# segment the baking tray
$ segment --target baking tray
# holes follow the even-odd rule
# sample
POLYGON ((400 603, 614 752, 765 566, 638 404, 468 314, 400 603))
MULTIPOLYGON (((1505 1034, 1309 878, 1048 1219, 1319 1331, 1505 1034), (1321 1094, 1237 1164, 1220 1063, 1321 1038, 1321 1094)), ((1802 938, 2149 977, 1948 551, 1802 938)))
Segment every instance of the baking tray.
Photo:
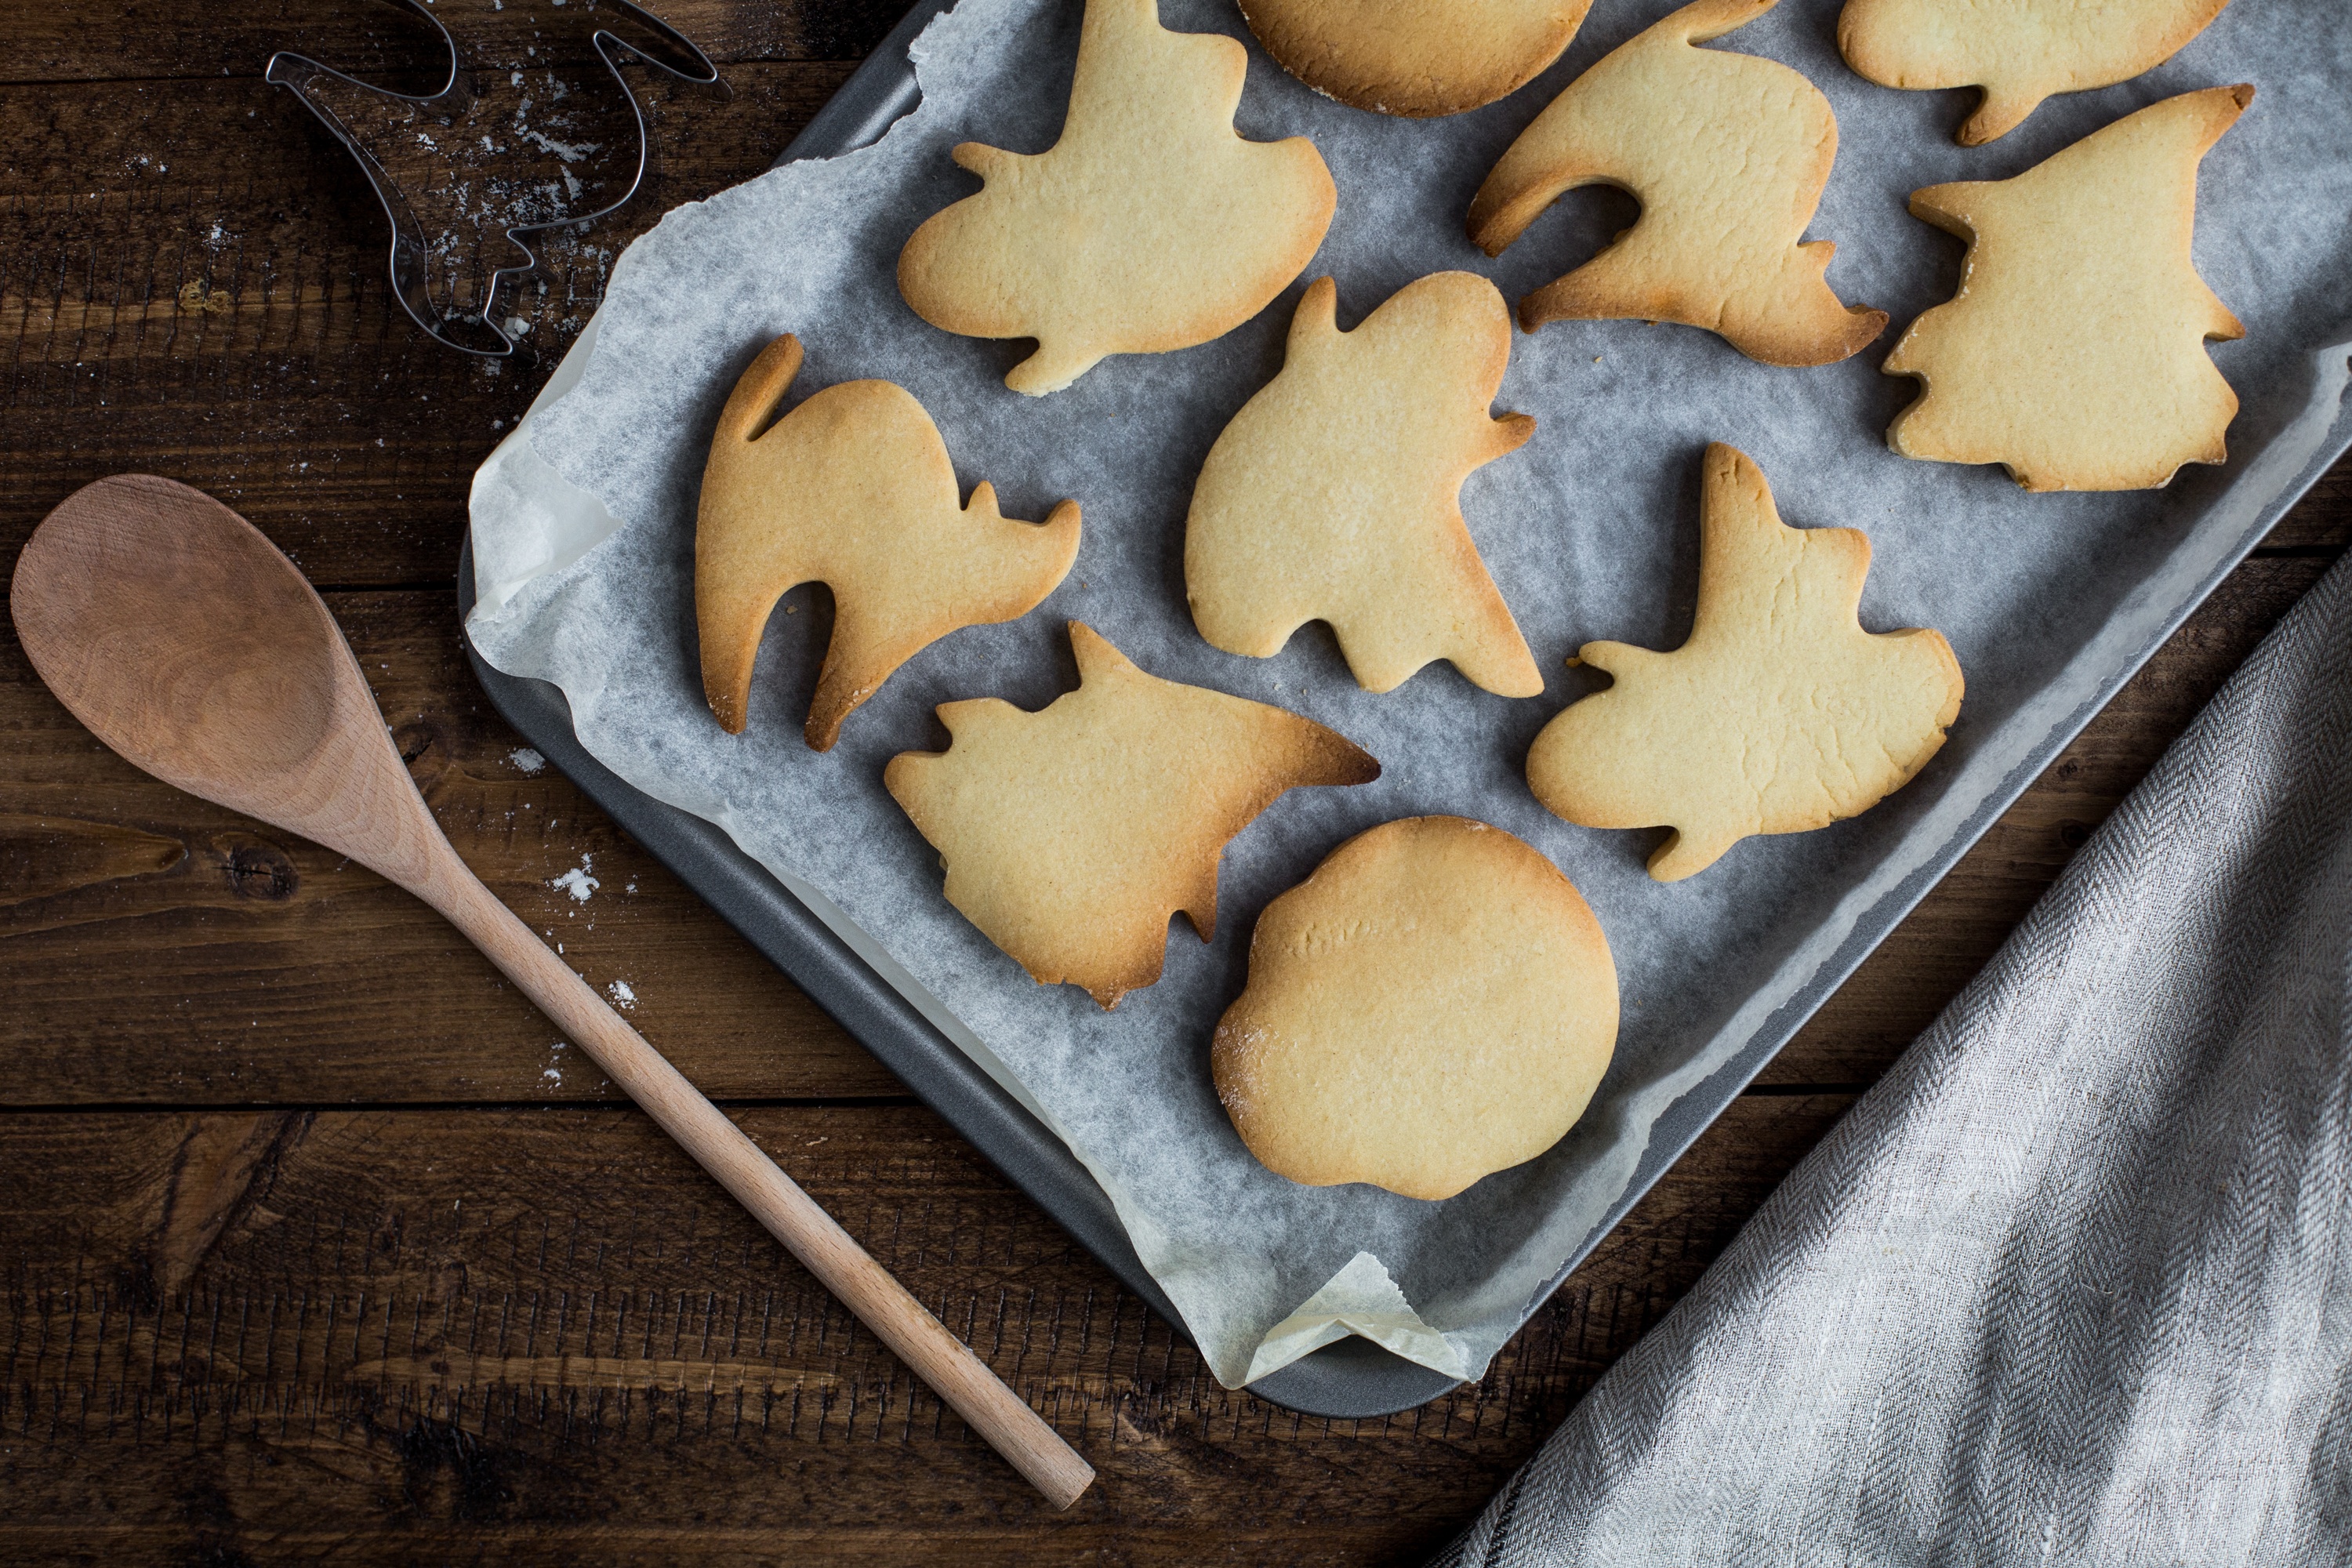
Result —
MULTIPOLYGON (((552 684, 506 675, 487 664, 467 640, 467 658, 499 713, 624 828, 680 878, 1172 1326, 1183 1321, 1139 1261, 1107 1196, 1068 1149, 781 883, 712 824, 645 795, 596 762, 576 740, 567 700, 552 684)), ((2245 529, 2241 540, 2168 614, 2150 621, 2144 644, 1989 793, 1940 851, 1865 911, 1813 980, 1770 1015, 1733 1058, 1661 1115, 1633 1180, 1528 1309, 1530 1315, 1864 959, 2040 773, 2352 441, 2339 407, 2301 468, 2245 529)), ((1449 1378, 1353 1336, 1332 1343, 1249 1385, 1252 1393, 1302 1414, 1341 1418, 1383 1416, 1424 1403, 1455 1385, 1449 1378)), ((777 160, 835 157, 877 140, 920 98, 907 48, 926 24, 953 0, 920 0, 777 160)), ((459 562, 460 616, 470 613, 475 598, 469 542, 459 562)))

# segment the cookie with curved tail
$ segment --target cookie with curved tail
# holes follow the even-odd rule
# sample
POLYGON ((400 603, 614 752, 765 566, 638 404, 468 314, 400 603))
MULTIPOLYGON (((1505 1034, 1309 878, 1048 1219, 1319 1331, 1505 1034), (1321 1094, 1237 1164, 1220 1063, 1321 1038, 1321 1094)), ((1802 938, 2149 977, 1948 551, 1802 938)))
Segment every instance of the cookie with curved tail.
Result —
POLYGON ((1620 47, 1571 83, 1516 140, 1480 187, 1468 216, 1469 237, 1491 256, 1501 253, 1556 197, 1574 187, 1602 183, 1630 191, 1643 205, 1641 218, 1591 261, 1520 300, 1520 323, 1529 331, 1552 320, 1640 319, 1679 322, 1716 331, 1750 358, 1776 365, 1810 366, 1844 360, 1878 336, 1888 321, 1885 311, 1843 304, 1824 281, 1834 245, 1800 242, 1830 174, 1838 138, 1830 103, 1801 74, 1775 61, 1697 47, 1769 12, 1778 0, 1696 0, 1620 47))
POLYGON ((929 643, 962 626, 1012 620, 1036 606, 1067 574, 1079 545, 1080 507, 1064 500, 1040 526, 1003 518, 986 481, 960 508, 957 479, 945 445, 920 403, 896 384, 866 379, 824 387, 761 433, 802 365, 803 348, 789 333, 771 343, 737 384, 719 418, 703 481, 696 533, 696 603, 705 695, 729 733, 745 729, 751 677, 762 632, 781 595, 803 582, 824 582, 835 596, 833 633, 803 733, 812 749, 830 750, 844 720, 900 665, 929 643))

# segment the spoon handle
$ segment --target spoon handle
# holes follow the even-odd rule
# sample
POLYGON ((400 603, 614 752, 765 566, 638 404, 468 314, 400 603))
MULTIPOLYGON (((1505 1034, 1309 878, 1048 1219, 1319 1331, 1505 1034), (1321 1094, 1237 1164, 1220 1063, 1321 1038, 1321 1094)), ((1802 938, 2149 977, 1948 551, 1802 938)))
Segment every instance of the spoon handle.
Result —
POLYGON ((656 1122, 1057 1509, 1068 1508, 1095 1479, 1092 1468, 736 1126, 479 882, 450 849, 418 891, 467 936, 656 1122))

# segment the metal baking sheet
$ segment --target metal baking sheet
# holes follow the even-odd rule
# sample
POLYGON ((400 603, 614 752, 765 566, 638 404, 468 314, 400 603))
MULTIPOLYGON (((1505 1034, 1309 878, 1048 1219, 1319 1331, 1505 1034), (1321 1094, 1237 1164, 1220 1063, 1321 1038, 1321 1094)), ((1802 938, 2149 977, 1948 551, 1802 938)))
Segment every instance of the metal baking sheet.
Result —
MULTIPOLYGON (((1869 907, 1847 922, 1828 961, 1816 964, 1804 984, 1781 996, 1768 1016, 1745 1020, 1737 1048, 1696 1086, 1683 1093, 1654 1127, 1633 1177, 1570 1258, 1565 1273, 1728 1101, 1770 1055, 2063 745, 2199 600, 2215 584, 2344 444, 2336 395, 2344 379, 2341 349, 2310 365, 2311 388, 2271 386, 2263 390, 2274 400, 2283 394, 2308 411, 2287 440, 2277 438, 2239 469, 2263 468, 2259 485, 2233 488, 2200 526, 2227 545, 2212 554, 2199 553, 2197 569, 2148 584, 2126 617, 2119 615, 2105 647, 2109 654, 2129 643, 2130 653, 2101 666, 2096 682, 2068 688, 2073 710, 2058 716, 1994 787, 1973 789, 1958 826, 1931 856, 1914 861, 1901 881, 1876 889, 1869 907), (2264 499, 2234 507, 2249 492, 2264 499)), ((1253 1387, 1286 1404, 1320 1414, 1363 1415, 1402 1407, 1442 1390, 1447 1381, 1354 1340, 1321 1352, 1314 1362, 1331 1364, 1343 1391, 1288 1388, 1282 1381, 1292 1369, 1258 1381, 1253 1387), (1362 1372, 1346 1371, 1351 1357, 1362 1372)), ((900 37, 886 45, 787 154, 829 156, 872 139, 917 100, 900 37)), ((931 1052, 961 1055, 902 1001, 897 1009, 912 1027, 907 1039, 931 1052)), ((1121 1237, 1108 1253, 1084 1228, 1072 1226, 1136 1284, 1140 1268, 1121 1237)), ((835 1008, 902 1075, 908 1070, 819 985, 803 981, 821 1002, 835 1008)), ((1057 1214, 1062 1208, 992 1146, 983 1131, 971 1135, 1057 1214)), ((1106 1201, 1066 1152, 1059 1152, 1079 1185, 1099 1209, 1106 1201)), ((830 938, 833 934, 794 904, 801 927, 830 938)), ((939 5, 925 5, 900 31, 908 37, 939 5)), ((761 945, 798 979, 802 967, 762 940, 761 945)), ((783 888, 753 866, 751 873, 772 888, 774 898, 791 902, 783 888)), ((567 712, 551 691, 555 721, 571 740, 567 712)), ((887 999, 897 995, 867 970, 869 991, 887 999)), ((707 837, 727 847, 717 829, 683 816, 707 837)), ((995 1084, 961 1062, 966 1075, 1003 1096, 995 1084)), ((635 832, 630 814, 591 788, 635 832)), ((1138 1287, 1166 1311, 1165 1300, 1145 1281, 1138 1287)), ((940 1107, 962 1127, 952 1096, 940 1107)), ((1058 1142, 1032 1121, 1030 1130, 1058 1148, 1058 1142)), ((548 751, 560 761, 567 749, 587 760, 575 747, 558 747, 548 751)), ((671 857, 657 840, 640 831, 666 859, 671 857)), ((1549 1288, 1529 1299, 1528 1311, 1549 1293, 1549 1288)), ((681 867, 690 883, 702 886, 696 873, 681 867)), ((750 862, 728 847, 727 852, 750 867, 750 862)), ((1818 948, 1830 946, 1826 932, 1818 948)))
MULTIPOLYGON (((1183 1321, 1138 1258, 1105 1194, 1066 1145, 940 1031, 770 873, 711 823, 651 798, 612 773, 580 746, 563 693, 547 682, 509 676, 488 664, 467 640, 467 660, 500 715, 639 843, 707 901, 847 1031, 1181 1333, 1183 1321)), ((1253 1384, 1250 1392, 1305 1415, 1344 1418, 1382 1415, 1424 1404, 1455 1385, 1454 1381, 1352 1336, 1325 1347, 1253 1384)), ((928 21, 953 0, 920 0, 776 160, 834 156, 872 142, 919 100, 907 47, 928 21)), ((469 542, 461 553, 457 577, 460 621, 474 608, 475 583, 469 542)))

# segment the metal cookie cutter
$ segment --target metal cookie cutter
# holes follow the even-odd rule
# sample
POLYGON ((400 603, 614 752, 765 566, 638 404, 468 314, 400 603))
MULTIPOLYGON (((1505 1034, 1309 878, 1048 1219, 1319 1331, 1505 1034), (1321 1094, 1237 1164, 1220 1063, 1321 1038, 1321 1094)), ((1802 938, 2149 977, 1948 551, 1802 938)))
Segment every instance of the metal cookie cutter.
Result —
MULTIPOLYGON (((582 152, 522 125, 519 110, 512 124, 483 119, 484 96, 470 74, 462 70, 455 38, 425 0, 394 0, 437 31, 449 61, 446 79, 436 92, 420 96, 390 92, 292 52, 278 51, 267 62, 266 79, 291 89, 359 163, 391 224, 390 279, 395 294, 410 317, 436 341, 468 354, 501 359, 516 353, 516 339, 500 323, 497 308, 501 291, 538 269, 540 259, 526 237, 585 224, 616 211, 635 195, 646 175, 649 146, 646 113, 621 71, 623 62, 634 58, 687 85, 722 88, 717 68, 698 46, 632 0, 586 0, 586 7, 616 13, 690 63, 683 67, 600 25, 590 40, 630 111, 635 137, 635 161, 618 196, 587 212, 568 211, 568 201, 589 190, 567 166, 582 152), (446 261, 450 238, 430 236, 409 196, 376 149, 394 130, 436 153, 442 149, 426 127, 438 128, 454 151, 462 141, 466 158, 516 156, 499 145, 497 135, 528 141, 565 161, 555 180, 496 191, 513 183, 483 177, 484 189, 515 221, 488 221, 525 258, 520 264, 494 268, 473 308, 445 313, 432 286, 436 258, 446 261), (362 106, 379 110, 383 127, 355 125, 350 110, 362 106)), ((453 185, 461 201, 472 193, 470 183, 453 185)), ((457 176, 436 171, 433 179, 445 184, 457 176)), ((553 94, 560 99, 569 90, 557 82, 553 94)))

